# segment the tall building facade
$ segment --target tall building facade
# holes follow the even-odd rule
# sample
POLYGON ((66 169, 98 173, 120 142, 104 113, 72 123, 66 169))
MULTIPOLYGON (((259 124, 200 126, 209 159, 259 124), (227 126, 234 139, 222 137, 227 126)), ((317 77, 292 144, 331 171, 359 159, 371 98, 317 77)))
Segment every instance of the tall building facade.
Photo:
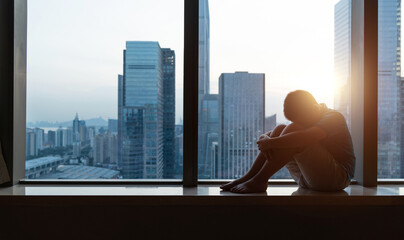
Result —
POLYGON ((265 117, 265 75, 260 73, 237 72, 235 73, 222 73, 219 79, 219 143, 218 147, 219 155, 217 173, 218 178, 232 179, 241 177, 248 171, 259 152, 256 142, 259 136, 264 133, 265 117))
POLYGON ((162 48, 163 62, 162 66, 163 68, 163 177, 169 179, 174 178, 175 174, 175 107, 175 52, 168 48, 162 48))
POLYGON ((81 154, 81 146, 82 148, 81 142, 73 142, 72 147, 73 158, 74 157, 79 157, 81 154))
POLYGON ((73 138, 73 132, 72 128, 66 128, 68 129, 62 128, 61 127, 56 130, 56 147, 64 147, 71 146, 73 142, 72 140, 73 138))
POLYGON ((182 123, 175 126, 175 178, 179 178, 181 179, 183 175, 183 127, 182 123))
POLYGON ((47 140, 45 143, 45 133, 44 129, 38 128, 33 128, 35 129, 30 128, 26 128, 26 157, 30 157, 37 156, 39 155, 39 151, 45 149, 43 148, 48 147, 47 144, 47 140))
POLYGON ((79 143, 88 140, 88 133, 86 125, 86 122, 83 120, 79 120, 78 114, 76 112, 76 115, 73 121, 72 130, 72 143, 79 143))
POLYGON ((47 133, 47 137, 48 135, 47 140, 48 140, 47 142, 50 147, 54 147, 56 143, 56 132, 51 130, 50 129, 47 133))
MULTIPOLYGON (((118 148, 117 155, 118 169, 122 170, 124 166, 123 161, 124 154, 123 154, 122 150, 123 150, 122 146, 123 140, 123 110, 122 112, 123 104, 123 79, 123 75, 118 75, 118 103, 117 110, 118 108, 117 136, 117 150, 118 148)), ((93 139, 90 143, 90 144, 94 145, 94 141, 93 139)), ((122 174, 121 172, 122 177, 126 177, 122 174)))
POLYGON ((378 178, 399 178, 401 175, 401 137, 401 133, 400 93, 401 69, 401 0, 379 0, 378 38, 378 129, 378 178))
POLYGON ((348 126, 350 127, 351 81, 351 0, 341 0, 335 5, 334 12, 334 84, 335 88, 334 99, 334 108, 345 116, 348 126))
POLYGON ((77 112, 76 115, 73 121, 73 142, 79 142, 80 140, 80 122, 77 112))
POLYGON ((35 156, 37 152, 36 147, 36 138, 34 130, 32 129, 27 128, 26 131, 26 157, 31 156, 35 156))
POLYGON ((117 135, 112 133, 108 131, 107 133, 103 134, 97 134, 94 138, 94 165, 98 166, 107 167, 112 165, 110 164, 116 164, 117 158, 117 135))
MULTIPOLYGON (((64 142, 64 132, 62 128, 60 126, 56 131, 56 137, 55 146, 58 147, 63 147, 65 145, 64 142)), ((67 139, 66 140, 67 142, 67 139)))
MULTIPOLYGON (((198 78, 199 76, 198 101, 198 177, 203 179, 212 178, 210 168, 211 156, 210 151, 211 145, 210 143, 218 138, 218 122, 215 123, 209 122, 208 118, 213 116, 207 116, 212 114, 215 110, 208 109, 208 104, 216 107, 216 114, 218 101, 217 94, 210 94, 210 23, 209 4, 208 0, 200 0, 199 3, 199 67, 198 78)), ((217 116, 214 118, 218 118, 218 114, 217 116)))
POLYGON ((199 0, 199 89, 199 98, 201 102, 203 95, 210 93, 210 24, 209 5, 208 0, 199 0))
POLYGON ((36 139, 35 144, 35 155, 38 155, 40 149, 41 150, 42 150, 44 145, 44 136, 45 134, 43 129, 39 128, 35 128, 34 130, 36 139))
POLYGON ((79 133, 80 139, 79 137, 80 142, 84 142, 84 141, 88 140, 88 133, 86 123, 83 119, 82 121, 81 119, 79 129, 79 133))
POLYGON ((400 163, 401 161, 400 168, 401 172, 400 174, 401 178, 404 178, 404 77, 401 77, 400 86, 400 111, 401 115, 400 120, 400 134, 401 138, 400 145, 400 163))
MULTIPOLYGON (((158 42, 134 41, 127 41, 124 53, 124 75, 118 77, 118 143, 119 149, 118 162, 123 178, 164 178, 164 163, 168 163, 168 169, 173 165, 174 157, 174 126, 166 131, 172 131, 172 134, 164 134, 164 126, 170 126, 173 122, 175 107, 173 110, 175 92, 164 93, 165 77, 167 75, 169 91, 175 91, 175 56, 174 51, 167 49, 161 49, 158 42), (171 150, 172 159, 164 161, 164 144, 165 136, 171 147, 166 148, 168 155, 171 150), (166 115, 168 120, 163 120, 166 115), (164 107, 169 108, 164 111, 164 107)), ((168 175, 172 174, 168 171, 168 175)))
POLYGON ((205 94, 202 99, 201 106, 200 117, 199 134, 199 145, 201 150, 198 157, 198 172, 199 178, 204 179, 208 179, 215 178, 212 171, 212 167, 214 164, 211 153, 212 143, 214 142, 218 142, 219 134, 219 94, 205 94))

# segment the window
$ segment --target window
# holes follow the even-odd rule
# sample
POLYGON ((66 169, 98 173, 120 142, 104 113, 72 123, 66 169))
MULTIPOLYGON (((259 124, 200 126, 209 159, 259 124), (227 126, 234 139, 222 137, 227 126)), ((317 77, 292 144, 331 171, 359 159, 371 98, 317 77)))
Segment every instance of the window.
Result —
POLYGON ((182 179, 182 122, 183 116, 182 95, 183 81, 182 77, 183 55, 183 28, 184 4, 183 0, 143 0, 139 1, 127 0, 112 1, 104 0, 75 0, 71 1, 53 0, 28 0, 27 75, 26 169, 25 178, 33 179, 182 179))
MULTIPOLYGON (((54 110, 48 107, 36 108, 40 110, 38 111, 32 111, 32 106, 36 105, 39 106, 47 106, 45 105, 41 105, 37 99, 37 104, 36 102, 31 100, 35 100, 35 97, 42 97, 46 95, 48 96, 48 100, 52 99, 56 99, 62 103, 60 106, 67 106, 67 100, 71 101, 68 103, 75 103, 71 105, 78 105, 76 106, 85 105, 82 103, 86 103, 86 102, 90 103, 95 100, 93 99, 95 98, 85 98, 86 101, 83 101, 83 99, 73 95, 72 94, 70 98, 54 97, 57 96, 62 96, 62 94, 68 93, 72 90, 70 89, 76 87, 76 89, 80 89, 81 90, 85 89, 87 90, 92 88, 80 88, 75 85, 75 84, 85 82, 85 81, 80 82, 81 81, 76 81, 75 78, 70 78, 71 82, 68 83, 70 84, 66 84, 64 88, 59 88, 58 90, 54 91, 46 91, 46 84, 33 84, 35 81, 33 77, 36 74, 41 71, 48 75, 48 76, 52 76, 51 79, 58 79, 59 75, 55 74, 55 70, 57 70, 58 69, 54 66, 61 67, 71 70, 69 71, 71 72, 67 71, 62 72, 66 74, 72 72, 74 72, 71 64, 78 64, 77 62, 79 62, 85 59, 85 56, 84 58, 80 56, 78 61, 76 62, 74 61, 70 61, 69 63, 63 64, 57 64, 60 62, 59 59, 55 58, 56 55, 62 51, 68 52, 71 55, 66 55, 72 57, 75 53, 78 57, 77 52, 78 51, 67 51, 68 47, 73 45, 73 43, 77 43, 78 39, 84 40, 83 41, 88 39, 85 33, 91 32, 87 30, 93 28, 89 28, 82 34, 71 35, 67 34, 66 29, 62 27, 68 25, 67 23, 72 24, 76 23, 76 25, 80 25, 83 21, 78 19, 76 15, 72 21, 66 21, 65 20, 64 25, 59 23, 58 26, 60 28, 49 29, 45 28, 40 24, 36 25, 36 30, 31 19, 33 15, 33 11, 29 8, 28 15, 28 30, 29 28, 28 35, 28 67, 27 71, 28 75, 28 84, 27 105, 28 103, 27 109, 28 123, 37 123, 37 119, 36 121, 35 118, 30 118, 30 114, 34 113, 38 115, 46 111, 54 113, 56 111, 51 111, 54 110), (36 42, 39 42, 43 44, 41 48, 36 49, 36 53, 38 57, 40 54, 47 55, 42 53, 41 50, 46 49, 51 49, 55 50, 52 53, 53 55, 45 57, 40 61, 39 62, 37 58, 35 61, 33 60, 35 55, 31 52, 34 48, 32 48, 33 44, 33 33, 33 29, 41 34, 36 35, 39 36, 43 37, 44 36, 48 36, 48 38, 44 38, 44 39, 45 40, 41 41, 37 38, 36 42), (69 40, 68 44, 64 45, 59 42, 55 41, 54 40, 53 42, 51 37, 64 37, 65 35, 69 40), (39 64, 45 66, 40 70, 35 68, 35 64, 39 64), (54 36, 49 36, 51 31, 54 36), (58 45, 57 47, 53 47, 51 46, 56 46, 54 45, 58 45), (32 90, 34 90, 39 90, 36 92, 32 90), (76 38, 75 38, 71 36, 76 36, 76 38), (49 61, 46 62, 47 58, 49 61), (42 47, 45 45, 47 47, 42 47), (43 88, 39 87, 42 86, 43 88), (54 98, 49 98, 52 97, 54 98)), ((26 136, 30 136, 26 138, 27 146, 27 152, 32 155, 33 154, 31 153, 38 154, 34 152, 40 152, 36 148, 38 142, 43 141, 43 142, 48 141, 50 140, 55 142, 55 146, 57 141, 59 145, 62 144, 61 148, 57 149, 58 148, 52 149, 48 149, 50 153, 49 156, 60 154, 60 151, 71 151, 72 153, 79 150, 85 154, 89 154, 85 152, 92 150, 90 149, 82 149, 82 147, 77 144, 73 144, 70 146, 64 146, 66 148, 71 148, 71 150, 67 149, 63 149, 63 143, 69 141, 67 140, 73 138, 73 134, 69 133, 68 129, 66 127, 64 128, 59 129, 53 132, 51 130, 50 134, 45 131, 47 130, 42 128, 44 127, 37 127, 43 129, 36 129, 35 125, 31 125, 27 124, 27 128, 28 128, 26 136), (42 130, 44 131, 43 135, 47 134, 47 140, 45 137, 37 139, 35 132, 39 132, 39 136, 40 135, 42 130), (56 135, 56 131, 60 132, 56 135)), ((135 106, 129 105, 124 108, 120 109, 122 110, 121 119, 123 119, 128 122, 125 123, 127 127, 122 130, 129 131, 135 131, 135 133, 137 133, 132 136, 144 134, 142 135, 152 138, 153 135, 156 139, 159 135, 157 130, 154 135, 148 132, 145 133, 140 131, 140 123, 144 123, 141 121, 151 121, 152 117, 151 117, 151 113, 156 113, 161 114, 158 110, 157 108, 151 108, 147 103, 151 100, 147 98, 143 99, 136 99, 131 96, 126 96, 129 97, 124 99, 125 101, 134 101, 136 100, 143 105, 139 106, 135 106), (146 113, 147 109, 150 114, 146 116, 146 113), (145 118, 140 117, 145 115, 145 118), (135 130, 139 128, 139 131, 135 130)), ((84 4, 80 6, 80 8, 75 8, 74 10, 70 11, 65 11, 65 10, 70 8, 62 7, 64 8, 60 7, 60 5, 58 9, 56 5, 60 3, 60 2, 53 1, 49 1, 46 5, 48 7, 55 7, 54 11, 49 11, 49 13, 45 11, 43 11, 47 14, 41 14, 39 18, 40 19, 44 22, 50 22, 49 18, 50 19, 58 19, 54 16, 56 12, 61 14, 59 15, 63 15, 65 13, 81 13, 81 15, 85 15, 83 13, 80 9, 82 7, 87 5, 91 5, 91 4, 84 4), (51 18, 51 17, 53 13, 54 18, 51 18), (59 9, 63 9, 63 11, 61 10, 59 9)), ((175 151, 181 153, 178 155, 184 154, 189 156, 193 155, 188 153, 194 150, 192 150, 185 148, 186 149, 181 148, 183 140, 182 136, 184 132, 183 129, 184 128, 180 125, 176 125, 175 128, 175 136, 179 136, 177 137, 179 138, 176 137, 176 141, 180 142, 180 144, 175 144, 175 151)), ((136 136, 136 138, 132 139, 122 139, 122 141, 121 142, 129 146, 131 144, 138 147, 136 148, 129 148, 127 149, 131 150, 128 154, 132 156, 140 157, 143 152, 139 150, 141 148, 136 144, 142 144, 140 140, 142 136, 136 136), (135 140, 139 140, 140 141, 135 141, 135 140)), ((183 72, 178 69, 183 66, 182 65, 182 64, 178 64, 180 60, 181 61, 180 57, 183 55, 181 54, 178 53, 182 50, 180 46, 178 51, 177 47, 170 47, 175 45, 171 44, 173 42, 170 42, 170 44, 165 44, 161 46, 165 47, 169 47, 174 50, 177 57, 173 59, 177 59, 176 64, 176 73, 180 73, 176 75, 176 81, 178 86, 178 81, 181 76, 177 76, 183 72)), ((188 2, 186 2, 185 7, 185 20, 186 18, 185 25, 186 33, 190 32, 186 30, 190 30, 195 24, 195 22, 189 22, 190 19, 195 19, 195 17, 193 16, 187 16, 195 6, 193 6, 192 7, 193 3, 189 3, 188 8, 187 6, 188 2)), ((185 53, 184 55, 190 57, 192 51, 188 51, 190 50, 189 46, 193 46, 194 43, 189 42, 189 36, 185 35, 185 36, 183 34, 183 30, 181 34, 181 31, 180 34, 176 35, 177 36, 179 40, 174 42, 178 42, 182 41, 183 37, 181 37, 184 36, 185 38, 188 41, 185 41, 185 53)), ((211 147, 211 151, 209 151, 209 154, 213 160, 213 158, 219 159, 220 149, 219 142, 210 140, 212 143, 211 147)), ((124 89, 118 87, 119 83, 123 84, 124 80, 124 71, 122 71, 122 66, 116 72, 121 75, 117 80, 116 80, 116 76, 110 78, 110 79, 114 79, 113 81, 118 81, 118 84, 115 91, 111 91, 113 92, 117 92, 116 95, 122 94, 119 96, 123 96, 122 92, 119 92, 118 89, 124 89)), ((95 128, 97 127, 92 128, 88 127, 87 132, 88 130, 88 135, 86 133, 86 136, 91 135, 95 136, 96 134, 100 133, 103 135, 108 135, 107 132, 108 132, 106 128, 95 128)), ((187 183, 188 181, 188 185, 193 185, 193 181, 189 181, 189 176, 195 176, 194 171, 191 175, 190 173, 189 175, 190 171, 195 169, 192 164, 187 167, 183 169, 187 171, 188 175, 187 177, 184 171, 184 186, 186 181, 187 183)), ((235 59, 237 59, 237 62, 243 63, 246 59, 244 57, 240 57, 237 53, 242 52, 242 48, 234 48, 233 50, 234 54, 228 56, 232 56, 230 60, 235 59)), ((219 117, 217 117, 217 118, 213 116, 215 111, 215 104, 206 104, 207 108, 214 110, 212 111, 208 114, 207 121, 211 121, 212 122, 217 121, 214 119, 219 119, 219 117)), ((99 21, 105 21, 104 17, 109 20, 110 15, 103 13, 96 18, 97 17, 90 19, 92 20, 84 23, 87 24, 93 23, 99 21)), ((107 64, 103 65, 100 61, 96 62, 101 58, 96 57, 98 58, 93 58, 94 62, 98 64, 96 68, 94 67, 89 66, 87 70, 101 69, 100 68, 100 66, 103 66, 103 69, 108 69, 107 64)), ((150 86, 145 84, 144 87, 144 91, 141 90, 136 88, 132 85, 129 84, 133 91, 134 92, 141 94, 146 92, 146 87, 154 88, 151 84, 150 86)), ((183 14, 182 10, 180 14, 175 14, 172 12, 165 9, 166 10, 164 11, 169 13, 171 17, 175 17, 179 15, 178 22, 176 22, 176 26, 181 25, 177 23, 183 20, 182 19, 181 14, 183 14)), ((99 110, 101 107, 102 111, 100 111, 101 113, 104 109, 108 109, 108 104, 102 104, 101 102, 97 102, 97 104, 93 110, 99 110)), ((119 123, 118 119, 115 119, 111 118, 111 121, 108 121, 108 126, 110 125, 112 129, 114 128, 118 128, 118 123, 119 123)), ((100 95, 107 96, 106 92, 111 90, 110 89, 106 90, 102 89, 101 85, 97 85, 97 89, 98 88, 96 92, 100 95)), ((236 70, 239 71, 244 71, 248 70, 250 74, 251 73, 266 73, 263 71, 259 71, 260 69, 256 70, 252 68, 247 69, 243 69, 239 68, 242 70, 236 70)), ((92 72, 90 71, 82 71, 84 72, 79 72, 81 73, 80 77, 82 77, 81 80, 85 79, 90 82, 90 78, 88 78, 88 72, 92 72)), ((82 164, 81 159, 79 161, 76 159, 72 159, 71 163, 67 164, 68 165, 72 165, 74 166, 82 164), (80 164, 75 164, 78 163, 80 164)), ((127 48, 126 47, 125 45, 126 41, 124 41, 124 43, 119 48, 120 53, 121 51, 121 65, 124 65, 123 64, 122 58, 123 58, 122 50, 127 48)), ((250 40, 244 43, 247 44, 257 51, 256 49, 258 45, 255 41, 252 45, 250 40)), ((201 94, 205 96, 210 95, 214 95, 211 97, 215 98, 213 102, 217 101, 217 96, 215 96, 214 97, 215 93, 214 91, 207 94, 201 93, 198 94, 202 95, 201 94)), ((260 28, 258 27, 262 25, 256 24, 258 25, 253 25, 251 26, 255 29, 251 29, 252 32, 259 32, 260 28)), ((176 98, 182 99, 179 96, 183 95, 178 93, 183 89, 181 87, 177 87, 176 90, 179 90, 175 92, 177 97, 176 98)), ((86 50, 94 50, 94 46, 90 45, 92 44, 88 42, 85 43, 87 43, 86 48, 87 46, 86 50)), ((237 71, 233 69, 229 70, 224 69, 222 73, 234 73, 237 71)), ((264 62, 268 60, 267 59, 271 58, 271 55, 266 55, 261 59, 262 61, 260 62, 264 62)), ((187 144, 192 140, 191 135, 188 135, 185 140, 185 144, 187 144)), ((118 97, 117 98, 116 103, 110 105, 118 105, 120 100, 121 102, 122 100, 121 105, 123 105, 123 99, 118 97)), ((33 3, 38 4, 42 2, 37 1, 29 1, 28 5, 34 6, 33 3)), ((288 63, 293 64, 296 60, 296 59, 292 57, 288 59, 288 63)), ((206 63, 208 62, 202 62, 202 67, 204 63, 205 65, 205 69, 209 69, 210 65, 214 66, 215 64, 206 65, 206 63)), ((317 2, 314 3, 318 4, 329 4, 329 2, 327 1, 321 1, 317 2)), ((22 68, 21 70, 25 70, 25 68, 23 64, 21 65, 17 64, 17 69, 22 68)), ((277 122, 279 121, 273 121, 275 120, 273 117, 272 119, 268 119, 268 122, 272 124, 277 122)), ((81 114, 80 110, 79 113, 80 118, 78 119, 80 122, 81 118, 82 118, 86 119, 87 117, 81 114)), ((214 162, 213 166, 217 169, 220 167, 218 162, 214 162)), ((127 5, 129 1, 124 1, 122 0, 121 2, 125 3, 125 10, 130 9, 126 7, 129 5, 127 5)), ((231 134, 236 134, 236 130, 239 128, 233 128, 235 129, 230 129, 231 134)), ((153 64, 148 64, 142 63, 144 64, 142 64, 132 63, 127 65, 151 65, 153 64)), ((288 50, 293 49, 294 45, 290 45, 285 48, 284 49, 288 50)), ((209 57, 210 52, 204 53, 206 53, 204 59, 210 59, 210 55, 209 57)), ((140 166, 136 166, 136 171, 142 172, 143 171, 140 166)), ((238 40, 238 36, 236 35, 232 37, 231 41, 235 40, 238 40)), ((293 32, 293 26, 284 32, 293 32)), ((40 169, 41 166, 34 166, 31 170, 33 169, 36 170, 40 169)), ((57 81, 53 81, 50 86, 54 85, 52 86, 58 85, 57 81)), ((331 9, 334 10, 334 4, 338 3, 340 1, 334 1, 333 5, 332 5, 331 9)), ((209 79, 209 81, 202 80, 202 84, 203 83, 211 84, 209 79)), ((360 170, 365 170, 367 174, 367 176, 369 176, 368 171, 370 170, 366 169, 363 169, 362 166, 360 170)), ((201 106, 196 103, 197 102, 192 99, 191 98, 191 102, 195 102, 196 107, 197 106, 201 106)), ((99 2, 97 0, 97 4, 92 4, 92 6, 92 7, 97 6, 98 9, 98 4, 99 2)), ((205 88, 198 88, 201 89, 209 89, 209 86, 204 85, 205 88)), ((193 110, 188 107, 186 107, 188 114, 191 110, 193 110)), ((229 29, 228 34, 236 32, 234 31, 229 31, 233 29, 229 29)), ((188 121, 189 126, 195 123, 199 121, 194 121, 194 123, 191 123, 188 121)), ((73 114, 73 118, 68 121, 72 121, 76 112, 75 110, 73 114)), ((179 124, 179 118, 177 119, 178 114, 176 114, 176 120, 179 124)), ((186 100, 185 103, 189 102, 189 98, 185 97, 186 100)), ((247 143, 247 145, 250 141, 243 140, 242 142, 247 143)), ((338 46, 335 42, 335 45, 330 48, 331 49, 338 46)), ((180 166, 182 163, 182 161, 177 161, 176 164, 177 162, 180 166)), ((365 19, 365 23, 369 23, 369 19, 365 19)), ((185 74, 185 76, 188 80, 189 75, 190 74, 185 74)), ((127 59, 128 60, 133 60, 129 55, 127 59)), ((334 62, 339 57, 335 56, 334 56, 334 62)), ((55 122, 56 120, 47 119, 46 121, 53 121, 55 122)), ((213 138, 218 138, 217 136, 213 135, 210 136, 213 138)), ((167 27, 159 33, 166 31, 167 31, 167 27)), ((141 76, 142 71, 138 71, 139 76, 141 76)), ((180 108, 176 106, 176 111, 178 112, 180 108)), ((200 148, 195 147, 197 153, 198 152, 200 148)), ((203 176, 198 176, 201 178, 209 178, 205 176, 203 176)), ((99 144, 100 148, 102 147, 100 146, 105 146, 105 144, 99 144)), ((142 20, 143 26, 145 26, 146 25, 144 20, 143 22, 142 20)), ((310 24, 306 24, 305 27, 310 27, 310 24)), ((396 67, 397 71, 398 70, 402 69, 400 67, 396 67)), ((268 101, 269 98, 265 95, 265 99, 268 101)), ((308 8, 304 8, 300 7, 296 9, 306 9, 308 8)), ((151 170, 152 166, 147 166, 149 168, 146 168, 151 170)), ((128 22, 133 22, 131 21, 126 21, 125 24, 126 26, 128 22)), ((268 81, 268 77, 270 74, 265 78, 267 82, 268 81)), ((381 71, 379 71, 379 74, 385 74, 381 71)), ((77 134, 74 134, 75 138, 78 138, 77 134)), ((184 73, 185 73, 189 70, 184 69, 184 73)), ((218 75, 217 77, 212 77, 212 79, 214 78, 219 79, 218 75)), ((104 121, 105 119, 105 115, 101 114, 98 115, 104 116, 104 121)), ((189 159, 185 162, 192 161, 192 159, 189 159)), ((289 17, 294 15, 288 13, 289 17)), ((222 14, 221 18, 222 17, 226 17, 227 16, 222 14)), ((229 25, 228 23, 229 27, 235 27, 230 24, 229 25)), ((223 102, 227 102, 228 105, 229 103, 228 99, 227 100, 223 102)), ((81 134, 79 129, 79 133, 79 135, 81 139, 81 134)), ((168 68, 172 68, 170 67, 163 67, 163 69, 168 68)), ((79 122, 79 128, 80 130, 82 125, 81 126, 79 122)), ((345 27, 349 28, 349 25, 345 25, 345 27)), ((158 31, 153 31, 153 33, 156 33, 160 31, 158 31)), ((333 35, 331 35, 331 39, 335 39, 333 37, 333 35)), ((153 39, 157 39, 157 37, 153 36, 153 39)), ((184 64, 187 65, 188 61, 187 60, 184 64)), ((219 89, 217 87, 217 93, 219 93, 219 89)), ((287 88, 286 90, 281 88, 278 89, 285 90, 287 93, 287 88)), ((185 96, 187 91, 184 91, 184 96, 185 96)), ((184 114, 184 119, 187 119, 185 116, 188 116, 184 114)), ((87 121, 86 123, 86 127, 89 125, 87 121)), ((131 14, 131 16, 136 16, 138 15, 131 14)), ((64 157, 60 160, 65 161, 64 157)), ((86 14, 89 13, 92 11, 87 11, 86 14)), ((351 16, 355 15, 353 11, 351 16)), ((305 29, 306 28, 301 28, 300 31, 305 29)), ((368 37, 365 33, 365 39, 368 37)), ((362 138, 360 137, 364 134, 360 134, 359 138, 362 138)), ((333 102, 336 104, 337 99, 333 102)), ((144 32, 150 33, 150 31, 146 31, 144 32)), ((168 57, 168 59, 172 59, 172 57, 168 57)), ((238 68, 238 65, 234 65, 234 66, 238 68)), ((148 69, 140 69, 144 71, 148 69)), ((205 76, 209 76, 211 74, 207 75, 205 73, 205 76)), ((98 82, 101 83, 99 79, 97 79, 98 82)), ((178 101, 176 101, 176 105, 178 105, 178 101)), ((220 105, 216 108, 220 109, 220 105)), ((54 114, 51 116, 55 116, 58 114, 54 114)), ((131 161, 130 164, 135 165, 131 161)), ((19 166, 15 165, 14 167, 16 168, 19 166)), ((372 174, 369 178, 373 178, 372 174)), ((355 5, 351 2, 350 3, 351 5, 355 5)), ((316 5, 317 8, 321 5, 316 5)), ((144 17, 145 16, 140 14, 140 16, 144 17)), ((107 24, 106 26, 112 27, 111 26, 107 24)), ((92 42, 97 43, 97 40, 92 42)), ((203 42, 198 45, 203 45, 203 42)), ((192 71, 197 72, 194 70, 190 70, 192 73, 192 71)), ((237 4, 240 2, 233 2, 237 4)), ((147 30, 151 29, 149 26, 147 30)), ((147 40, 145 39, 140 39, 145 41, 147 40)), ((291 68, 290 68, 289 70, 295 70, 291 68)), ((201 80, 201 76, 199 76, 200 81, 201 80)), ((334 95, 335 99, 338 97, 334 95)), ((350 113, 348 110, 346 114, 350 113)), ((367 150, 365 149, 364 148, 365 153, 369 148, 367 150)), ((375 157, 376 154, 371 155, 375 157)), ((106 45, 107 44, 104 44, 104 49, 106 45)), ((351 49, 351 51, 355 50, 356 49, 351 49)), ((196 129, 195 125, 192 126, 196 129)), ((181 2, 182 5, 185 2, 181 2)), ((290 5, 289 5, 285 7, 290 7, 290 5)), ((39 6, 37 10, 38 12, 39 10, 39 6)), ((178 7, 179 10, 182 7, 178 7)), ((400 20, 402 19, 400 18, 396 18, 400 20)), ((127 27, 128 30, 131 27, 127 27)), ((164 34, 165 37, 168 34, 164 34)), ((312 34, 311 36, 317 36, 312 34)), ((141 50, 137 52, 141 53, 141 50)), ((14 54, 19 54, 19 52, 18 52, 14 54)), ((351 70, 355 68, 353 66, 351 70)), ((132 71, 136 69, 130 69, 132 71)), ((197 77, 193 77, 194 80, 197 77)), ((361 99, 361 96, 357 97, 361 99)), ((209 101, 212 101, 212 99, 209 99, 209 101)), ((14 122, 18 121, 14 119, 14 122)), ((73 128, 73 122, 72 124, 72 130, 73 128)), ((15 126, 19 126, 17 123, 15 126)), ((376 147, 372 148, 376 150, 376 147)), ((159 7, 162 6, 160 3, 159 7)), ((47 9, 45 8, 44 8, 40 10, 47 9)), ((240 26, 242 27, 244 25, 240 25, 239 28, 240 26)), ((208 33, 213 36, 214 35, 209 33, 211 32, 208 33)), ((102 49, 103 48, 99 48, 98 50, 102 49)), ((188 118, 188 120, 191 119, 193 118, 188 118)), ((63 74, 62 74, 59 76, 63 76, 63 74)), ((184 88, 185 86, 187 84, 184 84, 184 88)), ((120 17, 125 15, 120 14, 122 15, 120 17)), ((336 14, 333 16, 336 17, 336 14)), ((126 69, 129 70, 129 67, 126 69)), ((182 83, 182 80, 179 81, 182 83)), ((188 128, 186 127, 189 131, 189 127, 188 128)), ((315 8, 311 8, 309 9, 313 9, 315 8)), ((261 16, 259 15, 257 14, 257 16, 261 16)), ((161 24, 161 20, 159 23, 161 24)), ((212 47, 213 49, 213 45, 212 43, 212 47)), ((281 48, 279 47, 279 49, 283 49, 281 48)), ((375 48, 373 47, 373 49, 377 49, 375 48)), ((365 47, 365 51, 366 53, 366 49, 365 47)), ((204 54, 200 54, 200 56, 202 55, 204 54)), ((92 55, 88 55, 86 56, 90 56, 92 55)), ((368 83, 364 83, 365 85, 368 83)), ((150 92, 147 94, 151 94, 150 92)), ((186 103, 184 107, 187 105, 186 103)), ((182 110, 180 110, 181 114, 182 110)), ((19 114, 18 112, 17 110, 17 114, 19 114)), ((266 112, 264 116, 267 114, 266 112)), ((209 5, 213 6, 212 4, 209 5)), ((194 14, 193 12, 191 15, 194 14)), ((90 2, 90 0, 87 1, 90 2)), ((72 3, 74 3, 73 0, 72 3)), ((323 9, 322 6, 321 9, 323 9)), ((23 11, 22 14, 24 14, 23 11)), ((147 60, 146 57, 145 60, 147 60)), ((372 95, 375 96, 375 94, 372 95)), ((343 99, 342 96, 341 99, 343 99)), ((366 99, 369 100, 369 98, 366 99)), ((363 147, 366 148, 366 146, 363 147)), ((149 158, 150 159, 154 157, 149 158)), ((85 1, 81 2, 82 3, 85 1)), ((108 3, 111 4, 113 3, 108 3)), ((366 10, 366 5, 365 8, 366 10)), ((111 9, 113 8, 108 8, 111 9)), ((326 8, 329 9, 331 8, 326 8)), ((214 15, 213 13, 212 16, 214 15)), ((329 14, 328 17, 330 16, 329 14)), ((331 26, 333 25, 332 23, 331 26)), ((100 39, 103 40, 105 39, 100 39)), ((135 39, 130 39, 133 40, 135 39)), ((101 52, 103 51, 98 51, 101 52)), ((96 56, 98 55, 93 55, 96 56)), ((37 80, 39 79, 38 77, 37 80)), ((21 79, 24 80, 26 79, 21 79)), ((148 91, 150 90, 149 88, 148 91)), ((180 106, 181 108, 181 103, 180 106)), ((267 103, 266 106, 268 105, 267 103)), ((66 110, 68 109, 63 109, 66 110)), ((61 123, 60 121, 59 124, 61 123)), ((144 160, 147 161, 149 160, 144 160)))
MULTIPOLYGON (((333 52, 344 42, 335 41, 334 26, 339 24, 339 12, 334 16, 337 0, 280 1, 240 0, 199 0, 199 90, 198 175, 199 179, 237 179, 246 173, 259 153, 256 143, 260 135, 271 130, 278 124, 289 123, 283 114, 283 100, 288 92, 299 89, 305 89, 312 93, 319 102, 324 103, 331 108, 335 108, 334 93, 334 61, 339 62, 346 52, 333 52)), ((273 179, 291 179, 288 170, 283 168, 271 178, 273 179)), ((348 74, 349 66, 346 64, 338 68, 348 74)), ((344 29, 344 40, 351 29, 344 29)), ((343 51, 350 51, 344 45, 343 51)), ((350 16, 348 11, 345 15, 350 16)))

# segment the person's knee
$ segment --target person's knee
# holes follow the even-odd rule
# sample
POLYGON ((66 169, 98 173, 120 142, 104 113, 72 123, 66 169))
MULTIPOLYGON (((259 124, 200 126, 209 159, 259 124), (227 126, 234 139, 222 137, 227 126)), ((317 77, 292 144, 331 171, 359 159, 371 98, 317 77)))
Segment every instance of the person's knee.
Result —
POLYGON ((279 125, 274 128, 269 136, 271 137, 275 137, 280 136, 283 131, 287 126, 288 125, 282 124, 279 125))
POLYGON ((301 126, 295 123, 290 123, 292 124, 287 125, 283 130, 281 134, 282 135, 293 132, 302 130, 305 129, 301 126))

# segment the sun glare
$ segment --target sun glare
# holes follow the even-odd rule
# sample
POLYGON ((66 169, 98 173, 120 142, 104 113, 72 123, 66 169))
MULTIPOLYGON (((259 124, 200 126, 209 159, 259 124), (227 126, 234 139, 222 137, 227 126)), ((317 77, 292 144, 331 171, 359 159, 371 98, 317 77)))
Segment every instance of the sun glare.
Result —
POLYGON ((304 84, 299 85, 299 89, 302 89, 310 92, 316 99, 319 103, 326 103, 328 107, 329 107, 333 108, 334 98, 334 82, 331 74, 330 73, 329 77, 324 77, 324 78, 313 76, 315 77, 308 77, 301 79, 303 83, 304 84))

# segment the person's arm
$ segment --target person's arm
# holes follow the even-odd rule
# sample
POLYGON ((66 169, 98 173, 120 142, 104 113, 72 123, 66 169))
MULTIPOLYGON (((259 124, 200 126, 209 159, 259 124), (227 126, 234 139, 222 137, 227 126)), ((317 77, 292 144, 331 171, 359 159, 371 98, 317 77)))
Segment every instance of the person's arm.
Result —
POLYGON ((288 133, 281 136, 272 138, 268 138, 257 141, 258 146, 261 151, 266 151, 272 148, 289 148, 304 147, 315 143, 325 138, 327 133, 319 127, 312 127, 307 129, 299 131, 288 133))
POLYGON ((272 133, 272 131, 272 130, 265 133, 260 135, 258 140, 261 140, 265 138, 269 138, 269 137, 272 133))

